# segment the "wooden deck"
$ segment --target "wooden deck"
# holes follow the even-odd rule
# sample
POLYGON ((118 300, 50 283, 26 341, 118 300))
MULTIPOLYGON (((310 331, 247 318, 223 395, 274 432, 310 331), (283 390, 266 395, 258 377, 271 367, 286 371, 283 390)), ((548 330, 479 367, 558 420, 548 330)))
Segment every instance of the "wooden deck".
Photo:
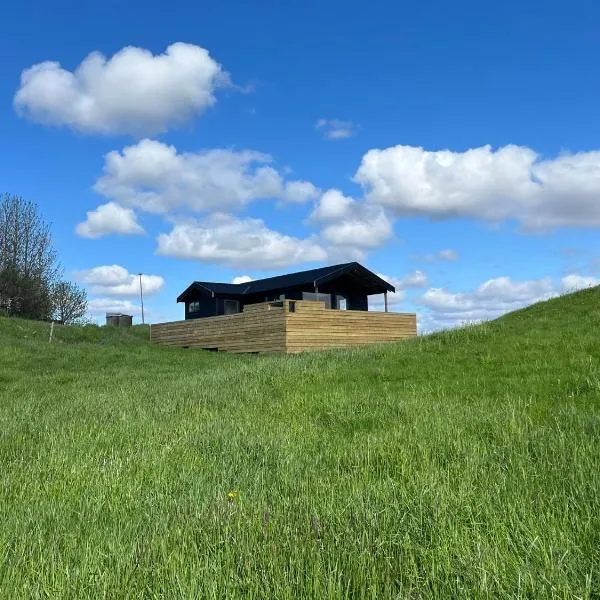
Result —
POLYGON ((396 341, 416 336, 416 314, 403 313, 363 311, 351 311, 327 309, 323 302, 285 300, 244 306, 242 313, 158 324, 151 326, 151 338, 154 342, 177 346, 237 352, 282 352, 295 353, 310 350, 319 350, 334 347, 357 346, 396 341))

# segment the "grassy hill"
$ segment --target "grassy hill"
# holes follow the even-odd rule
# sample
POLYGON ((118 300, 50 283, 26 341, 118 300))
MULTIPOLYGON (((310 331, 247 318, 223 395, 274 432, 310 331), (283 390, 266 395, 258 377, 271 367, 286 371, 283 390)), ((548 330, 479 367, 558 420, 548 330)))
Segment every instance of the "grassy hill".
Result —
POLYGON ((600 289, 592 289, 539 304, 490 323, 382 347, 291 356, 240 356, 151 346, 146 328, 119 331, 95 327, 57 329, 55 344, 48 344, 48 325, 0 318, 0 596, 10 598, 422 598, 552 597, 561 598, 599 598, 600 586, 600 289))

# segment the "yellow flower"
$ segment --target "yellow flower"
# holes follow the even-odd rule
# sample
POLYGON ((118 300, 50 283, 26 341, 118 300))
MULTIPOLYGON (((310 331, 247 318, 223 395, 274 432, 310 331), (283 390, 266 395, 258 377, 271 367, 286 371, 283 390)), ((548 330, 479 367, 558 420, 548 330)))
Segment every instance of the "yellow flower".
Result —
POLYGON ((227 497, 231 500, 233 500, 237 498, 238 494, 238 492, 236 491, 230 491, 227 493, 227 497))

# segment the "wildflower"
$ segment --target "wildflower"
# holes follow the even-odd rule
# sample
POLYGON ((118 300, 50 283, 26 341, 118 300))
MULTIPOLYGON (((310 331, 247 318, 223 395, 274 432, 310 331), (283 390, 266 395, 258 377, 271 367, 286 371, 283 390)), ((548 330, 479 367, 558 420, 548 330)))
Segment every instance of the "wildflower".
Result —
POLYGON ((227 494, 228 499, 232 501, 236 499, 238 496, 238 492, 236 491, 229 491, 227 494))

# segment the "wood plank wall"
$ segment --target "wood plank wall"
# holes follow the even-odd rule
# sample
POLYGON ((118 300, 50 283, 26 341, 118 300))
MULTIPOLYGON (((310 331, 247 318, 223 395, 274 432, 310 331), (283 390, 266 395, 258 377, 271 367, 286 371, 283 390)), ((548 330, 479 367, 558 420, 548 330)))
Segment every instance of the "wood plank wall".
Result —
POLYGON ((319 350, 333 347, 356 346, 398 341, 417 336, 416 315, 411 313, 404 313, 340 310, 328 310, 322 302, 296 301, 294 312, 286 312, 286 352, 300 352, 310 350, 319 350))
POLYGON ((151 325, 151 340, 159 343, 186 347, 225 350, 235 352, 285 352, 285 316, 283 307, 273 307, 268 304, 262 303, 244 307, 244 312, 237 314, 211 317, 151 325))
POLYGON ((277 306, 266 303, 245 306, 242 313, 152 325, 151 330, 152 340, 163 344, 190 347, 216 349, 237 352, 288 352, 292 353, 336 347, 355 346, 397 341, 416 336, 416 315, 407 313, 394 313, 334 310, 326 308, 323 302, 285 300, 277 306), (292 303, 294 311, 289 310, 292 303))

